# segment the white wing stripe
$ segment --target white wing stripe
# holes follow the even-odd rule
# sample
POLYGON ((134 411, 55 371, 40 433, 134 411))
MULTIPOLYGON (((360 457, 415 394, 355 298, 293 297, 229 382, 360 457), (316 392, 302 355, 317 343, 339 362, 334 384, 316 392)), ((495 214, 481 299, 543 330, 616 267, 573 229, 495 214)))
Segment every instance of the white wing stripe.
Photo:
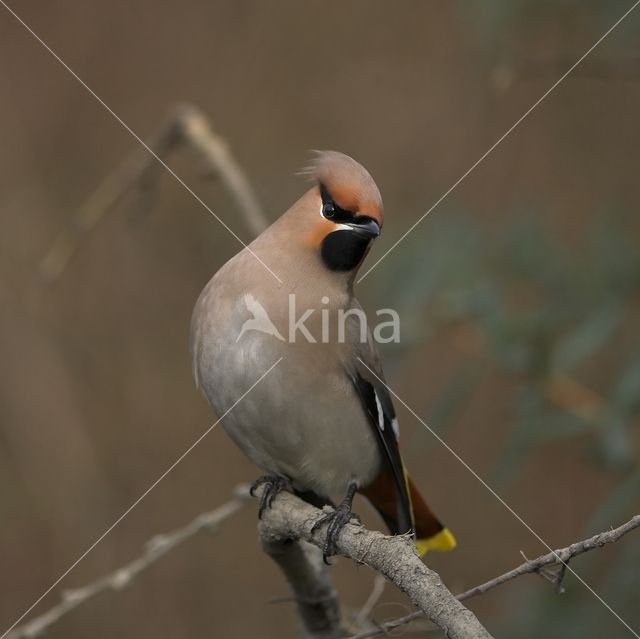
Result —
POLYGON ((375 400, 376 402, 376 406, 378 417, 378 426, 382 432, 384 430, 385 425, 384 422, 384 415, 383 411, 382 406, 378 397, 377 392, 374 391, 375 400))
POLYGON ((400 438, 400 431, 398 419, 395 416, 392 421, 392 426, 396 439, 399 440, 400 438))

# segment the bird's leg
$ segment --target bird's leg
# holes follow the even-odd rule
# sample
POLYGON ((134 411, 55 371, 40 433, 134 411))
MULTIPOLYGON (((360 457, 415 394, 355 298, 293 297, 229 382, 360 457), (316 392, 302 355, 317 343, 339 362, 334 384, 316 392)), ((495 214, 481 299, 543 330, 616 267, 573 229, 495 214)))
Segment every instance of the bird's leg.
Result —
POLYGON ((327 558, 335 553, 337 539, 344 526, 352 519, 357 517, 351 510, 353 501, 358 485, 356 481, 352 480, 349 484, 345 498, 338 505, 334 510, 326 514, 317 521, 313 526, 311 531, 312 533, 321 525, 328 522, 327 532, 325 542, 323 546, 323 556, 324 562, 328 564, 327 558))
POLYGON ((250 493, 253 497, 258 487, 266 485, 260 497, 258 516, 260 520, 266 508, 270 508, 276 496, 284 490, 293 493, 293 488, 289 479, 280 475, 265 475, 260 477, 253 482, 250 489, 250 493))

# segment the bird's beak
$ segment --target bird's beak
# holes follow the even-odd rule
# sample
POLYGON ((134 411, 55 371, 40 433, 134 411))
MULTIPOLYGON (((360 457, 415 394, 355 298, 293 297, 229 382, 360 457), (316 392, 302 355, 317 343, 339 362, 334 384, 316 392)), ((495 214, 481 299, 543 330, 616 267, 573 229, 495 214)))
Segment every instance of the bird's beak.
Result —
POLYGON ((350 223, 346 225, 354 232, 360 236, 372 239, 380 235, 380 226, 375 220, 371 219, 367 221, 362 223, 350 223))

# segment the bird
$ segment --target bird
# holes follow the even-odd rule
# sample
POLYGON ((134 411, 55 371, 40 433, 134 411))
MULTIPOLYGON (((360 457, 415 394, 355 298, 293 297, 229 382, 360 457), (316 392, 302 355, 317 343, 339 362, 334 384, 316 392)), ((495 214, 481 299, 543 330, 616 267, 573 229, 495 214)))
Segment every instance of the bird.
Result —
POLYGON ((431 511, 412 480, 400 455, 398 422, 370 326, 361 327, 366 316, 353 291, 356 275, 384 224, 382 194, 368 171, 352 157, 336 151, 319 151, 304 171, 314 183, 292 206, 254 240, 222 266, 201 292, 192 314, 190 341, 194 375, 197 384, 217 415, 224 415, 221 425, 245 456, 264 473, 253 483, 252 492, 262 485, 258 514, 260 518, 283 489, 324 510, 313 529, 327 525, 323 551, 325 561, 337 552, 336 543, 343 528, 355 516, 352 510, 355 493, 361 494, 377 511, 392 535, 411 534, 421 557, 427 550, 447 551, 457 546, 454 536, 431 511), (249 330, 257 317, 266 330, 249 330))

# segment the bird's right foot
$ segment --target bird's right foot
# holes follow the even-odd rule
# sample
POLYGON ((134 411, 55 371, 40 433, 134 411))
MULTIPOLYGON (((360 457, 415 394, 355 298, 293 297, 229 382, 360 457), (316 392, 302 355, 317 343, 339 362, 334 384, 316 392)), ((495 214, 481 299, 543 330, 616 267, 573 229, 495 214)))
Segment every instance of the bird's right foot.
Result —
POLYGON ((313 534, 317 528, 326 523, 328 523, 327 531, 325 541, 322 549, 323 553, 323 560, 325 564, 329 565, 328 557, 335 554, 337 540, 344 527, 353 519, 360 519, 351 510, 354 497, 357 487, 357 483, 353 481, 349 484, 346 496, 340 504, 332 510, 316 521, 312 527, 311 532, 313 534))
POLYGON ((260 486, 264 485, 265 487, 261 494, 260 498, 258 514, 260 520, 266 508, 271 508, 273 501, 278 494, 283 491, 287 491, 293 493, 293 488, 290 481, 286 478, 279 475, 264 475, 255 480, 252 484, 250 490, 250 495, 255 496, 255 492, 260 486))

